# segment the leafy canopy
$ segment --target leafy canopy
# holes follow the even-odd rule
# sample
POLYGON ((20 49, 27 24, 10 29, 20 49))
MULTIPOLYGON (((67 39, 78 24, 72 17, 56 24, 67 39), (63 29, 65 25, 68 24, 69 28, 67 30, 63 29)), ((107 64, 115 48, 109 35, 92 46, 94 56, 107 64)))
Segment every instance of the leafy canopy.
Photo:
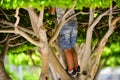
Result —
MULTIPOLYGON (((31 7, 39 9, 43 6, 45 7, 50 6, 64 7, 68 7, 68 8, 72 6, 76 3, 77 4, 76 7, 78 9, 82 9, 84 7, 92 7, 90 8, 100 7, 104 8, 109 7, 112 3, 113 0, 0 0, 0 7, 8 9, 14 9, 18 7, 22 8, 31 7)), ((115 1, 117 5, 120 6, 120 1, 118 0, 114 0, 114 3, 115 1)))

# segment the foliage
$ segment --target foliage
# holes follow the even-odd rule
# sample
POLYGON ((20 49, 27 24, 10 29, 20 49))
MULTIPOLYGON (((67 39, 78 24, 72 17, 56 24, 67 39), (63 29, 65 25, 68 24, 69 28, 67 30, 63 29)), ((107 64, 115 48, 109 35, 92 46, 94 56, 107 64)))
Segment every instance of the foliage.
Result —
MULTIPOLYGON (((40 70, 39 68, 35 68, 35 66, 32 70, 31 66, 26 66, 28 67, 20 65, 22 66, 22 72, 23 80, 38 80, 39 76, 40 70), (34 75, 33 73, 34 71, 34 75), (30 70, 30 68, 31 68, 31 69, 30 70), (28 69, 29 69, 29 70, 28 71, 28 69)), ((17 68, 16 69, 18 69, 18 68, 19 67, 11 64, 10 65, 6 64, 5 63, 5 67, 7 72, 11 78, 13 80, 20 80, 19 74, 18 70, 11 71, 9 67, 11 65, 17 68)))
MULTIPOLYGON (((31 26, 30 24, 28 12, 25 10, 23 10, 26 8, 31 7, 36 9, 33 9, 37 12, 36 8, 37 9, 39 10, 42 8, 40 7, 45 7, 44 23, 46 23, 48 28, 48 26, 51 26, 52 29, 49 30, 52 30, 55 23, 50 19, 57 16, 52 16, 48 13, 50 12, 49 9, 51 7, 55 7, 53 6, 59 7, 68 8, 72 7, 75 3, 76 5, 76 9, 85 11, 86 13, 90 13, 89 8, 96 8, 96 11, 94 16, 95 18, 105 11, 106 11, 106 9, 110 7, 111 4, 115 5, 120 6, 120 1, 118 0, 83 0, 1 0, 0 3, 0 7, 7 9, 9 9, 9 10, 6 10, 5 13, 10 10, 13 10, 12 16, 10 16, 10 22, 15 22, 15 18, 13 14, 15 13, 15 9, 18 8, 25 8, 20 10, 20 15, 19 13, 20 18, 20 22, 19 25, 21 25, 25 27, 31 26), (47 10, 48 8, 48 12, 47 10), (24 23, 25 22, 27 23, 24 23)), ((18 65, 34 65, 33 62, 34 59, 36 65, 41 65, 41 61, 40 57, 36 56, 36 53, 38 56, 38 54, 35 49, 36 49, 36 47, 32 45, 28 44, 25 44, 17 47, 11 48, 8 50, 9 60, 10 58, 10 63, 18 65), (33 61, 31 58, 30 56, 31 54, 33 59, 33 61)), ((108 60, 106 65, 114 66, 119 64, 120 63, 118 53, 120 52, 119 44, 111 44, 109 43, 113 42, 116 35, 113 35, 114 38, 110 38, 107 46, 110 47, 108 48, 106 47, 104 50, 103 57, 102 55, 102 60, 105 60, 107 56, 108 58, 109 56, 109 60, 108 60), (117 55, 113 55, 113 53, 115 54, 117 55), (117 62, 114 62, 115 61, 117 62)), ((78 40, 77 43, 80 44, 84 42, 85 42, 86 38, 86 32, 87 28, 86 25, 84 26, 79 26, 78 40)), ((89 14, 87 16, 85 15, 81 15, 81 14, 77 16, 79 22, 87 22, 87 26, 88 26, 89 14)), ((108 30, 108 25, 107 26, 103 28, 97 29, 99 34, 100 40, 103 37, 106 31, 107 30, 108 30)), ((105 17, 100 21, 96 27, 96 28, 103 27, 103 24, 101 23, 108 24, 108 20, 108 16, 106 17, 105 17)), ((94 44, 94 46, 97 42, 95 34, 94 34, 92 38, 92 44, 94 44)), ((47 32, 48 36, 50 33, 47 32)), ((7 18, 3 18, 1 19, 5 19, 7 18)), ((26 74, 25 72, 25 76, 27 76, 26 74)), ((119 15, 115 16, 118 17, 118 16, 119 15)), ((47 29, 48 32, 49 29, 47 29)), ((28 76, 27 80, 29 78, 28 76)), ((96 56, 95 54, 94 57, 96 56)), ((118 34, 117 35, 118 37, 118 34)))
POLYGON ((112 43, 110 46, 106 47, 105 48, 102 56, 102 60, 103 62, 106 58, 107 59, 108 56, 108 59, 105 66, 114 66, 112 67, 119 65, 120 65, 120 59, 119 61, 120 57, 120 54, 119 56, 120 50, 120 45, 119 47, 120 43, 119 42, 115 43, 112 43))
POLYGON ((30 44, 26 44, 22 45, 12 48, 9 49, 8 52, 9 59, 10 63, 17 65, 39 65, 40 67, 41 63, 41 59, 38 52, 36 51, 37 47, 34 46, 29 43, 30 44), (33 64, 32 58, 33 59, 35 64, 33 64), (30 57, 31 55, 32 57, 33 58, 30 57))
POLYGON ((8 73, 12 80, 19 80, 19 79, 15 73, 14 71, 10 71, 10 68, 8 64, 5 64, 5 69, 7 73, 8 73))
MULTIPOLYGON (((100 7, 105 8, 110 6, 113 0, 1 0, 0 2, 0 6, 7 9, 14 9, 19 7, 24 8, 29 7, 33 7, 39 9, 43 6, 48 7, 46 6, 51 6, 64 7, 68 7, 68 8, 72 6, 76 3, 77 4, 76 7, 78 9, 82 9, 84 7, 92 7, 90 8, 100 7)), ((118 6, 120 6, 119 2, 120 4, 120 1, 118 0, 114 0, 114 2, 116 2, 118 6)))
POLYGON ((23 72, 23 80, 38 80, 39 78, 39 73, 37 69, 36 71, 32 71, 36 74, 31 73, 33 72, 29 73, 26 71, 23 72))
POLYGON ((33 45, 29 43, 28 43, 26 44, 25 44, 11 48, 9 48, 8 53, 9 54, 14 54, 23 52, 27 50, 33 50, 37 48, 38 47, 36 47, 33 45))

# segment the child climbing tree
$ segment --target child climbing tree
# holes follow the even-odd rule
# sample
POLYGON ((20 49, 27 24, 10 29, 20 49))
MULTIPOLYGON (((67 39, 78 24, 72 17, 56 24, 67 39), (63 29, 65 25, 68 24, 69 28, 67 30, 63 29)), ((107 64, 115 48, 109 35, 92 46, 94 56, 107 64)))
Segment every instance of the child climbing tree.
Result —
POLYGON ((63 50, 60 48, 58 39, 59 37, 59 33, 64 24, 70 20, 72 18, 76 16, 78 20, 78 39, 82 38, 81 37, 81 34, 86 34, 85 40, 84 42, 79 44, 81 46, 76 45, 75 49, 78 54, 78 61, 81 68, 81 74, 76 78, 79 80, 93 80, 95 76, 98 69, 100 60, 102 53, 103 50, 108 40, 108 39, 114 31, 120 19, 119 14, 118 16, 119 12, 120 1, 118 0, 114 1, 110 0, 101 1, 101 0, 92 1, 94 0, 83 0, 85 1, 77 0, 73 1, 69 0, 66 1, 62 0, 57 1, 55 0, 47 0, 49 1, 43 0, 5 0, 1 0, 0 3, 2 17, 0 17, 0 33, 7 33, 11 34, 12 33, 21 35, 23 37, 32 44, 33 44, 39 48, 39 53, 41 54, 42 58, 42 65, 41 70, 40 80, 48 80, 50 77, 53 80, 60 80, 58 79, 65 80, 71 80, 72 78, 65 72, 66 64, 63 62, 65 61, 64 54, 63 50), (51 18, 51 14, 46 10, 50 11, 50 7, 53 7, 56 6, 60 8, 68 8, 62 17, 59 24, 56 21, 57 18, 54 16, 55 19, 51 18), (23 16, 27 16, 28 21, 30 25, 30 28, 22 25, 26 22, 20 20, 24 17, 23 16), (67 15, 71 10, 75 10, 75 13, 68 17, 67 15), (12 17, 11 15, 10 17, 6 11, 11 11, 9 10, 13 11, 12 17), (48 21, 51 21, 55 23, 51 26, 56 26, 51 28, 48 21), (46 19, 46 17, 45 17, 48 13, 50 17, 46 19), (20 11, 22 10, 26 12, 26 13, 21 13, 20 11), (11 27, 7 28, 4 28, 6 25, 11 27), (50 28, 51 33, 47 33, 50 28), (49 71, 52 75, 52 77, 50 75, 49 77, 49 71), (57 51, 59 55, 54 53, 57 51), (104 25, 108 25, 105 28, 104 25), (95 43, 92 42, 95 41, 95 43), (50 35, 49 37, 47 36, 50 35))

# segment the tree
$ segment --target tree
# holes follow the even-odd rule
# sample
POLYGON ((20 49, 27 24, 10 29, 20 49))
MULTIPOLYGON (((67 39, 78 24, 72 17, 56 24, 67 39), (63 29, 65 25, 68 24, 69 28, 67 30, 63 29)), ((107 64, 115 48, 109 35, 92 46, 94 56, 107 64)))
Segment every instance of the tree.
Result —
POLYGON ((0 19, 0 23, 3 27, 7 25, 11 27, 9 28, 4 29, 1 26, 0 33, 11 33, 18 34, 25 38, 26 40, 35 45, 39 47, 39 52, 41 53, 42 57, 42 68, 41 66, 42 71, 41 73, 40 80, 46 80, 49 78, 48 75, 48 65, 51 69, 51 64, 53 65, 52 66, 59 75, 62 80, 70 80, 70 78, 66 73, 63 67, 58 59, 54 53, 55 53, 55 48, 60 54, 59 58, 61 57, 64 59, 63 53, 59 46, 57 39, 60 31, 62 27, 67 21, 73 17, 78 15, 79 17, 78 18, 81 24, 79 25, 85 26, 86 34, 85 43, 80 46, 76 46, 76 50, 80 57, 79 57, 81 68, 81 73, 82 73, 79 77, 79 79, 84 80, 93 80, 97 71, 102 53, 105 46, 108 40, 108 39, 114 31, 117 25, 117 23, 120 19, 119 15, 119 11, 120 1, 118 0, 107 0, 103 1, 99 0, 92 1, 94 0, 86 0, 82 1, 80 0, 72 1, 68 0, 66 1, 60 0, 58 1, 54 0, 50 1, 42 0, 5 0, 7 1, 1 0, 0 5, 2 9, 6 8, 7 9, 14 9, 13 12, 12 17, 10 17, 3 12, 3 13, 5 17, 1 17, 0 19), (64 8, 68 8, 68 10, 62 18, 60 23, 59 24, 55 23, 55 31, 53 27, 52 37, 46 36, 51 34, 45 31, 48 30, 45 26, 48 26, 44 24, 47 23, 46 19, 44 18, 45 10, 46 9, 50 10, 48 9, 52 6, 55 6, 64 8), (26 18, 28 23, 29 23, 30 28, 25 26, 23 21, 22 23, 21 19, 29 15, 29 19, 28 17, 26 18), (66 16, 72 9, 76 9, 76 13, 67 18, 66 16), (23 10, 22 14, 24 14, 24 17, 20 16, 20 10, 23 10), (83 19, 87 24, 88 25, 82 24, 82 23, 83 19), (92 40, 96 40, 94 44, 92 40), (106 24, 107 28, 103 26, 106 24), (85 16, 88 19, 84 19, 85 16))

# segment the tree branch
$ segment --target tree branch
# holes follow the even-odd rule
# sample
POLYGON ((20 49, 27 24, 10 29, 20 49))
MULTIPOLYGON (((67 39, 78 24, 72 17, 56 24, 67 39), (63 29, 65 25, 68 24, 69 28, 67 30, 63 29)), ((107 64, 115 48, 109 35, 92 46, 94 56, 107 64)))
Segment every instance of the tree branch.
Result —
POLYGON ((33 40, 29 35, 28 35, 22 31, 18 30, 17 31, 13 30, 0 30, 0 33, 15 33, 19 34, 27 40, 33 44, 37 46, 44 46, 38 41, 33 40))
POLYGON ((9 42, 9 47, 14 47, 27 43, 27 41, 25 41, 23 42, 14 44, 10 44, 9 42))
POLYGON ((0 8, 0 10, 5 16, 8 21, 9 19, 9 18, 5 12, 0 8))
POLYGON ((39 37, 39 29, 37 24, 38 22, 38 17, 34 10, 31 8, 27 8, 27 10, 29 14, 31 23, 33 30, 34 31, 36 36, 37 36, 38 39, 39 37))
POLYGON ((6 38, 1 41, 0 42, 1 43, 5 42, 8 38, 8 35, 5 37, 6 38))
POLYGON ((74 17, 80 14, 84 14, 85 15, 90 14, 86 12, 80 12, 82 11, 78 12, 74 14, 67 18, 66 19, 64 23, 64 24, 74 17))
POLYGON ((39 28, 43 26, 43 22, 44 12, 44 6, 40 11, 39 17, 37 23, 38 21, 37 26, 38 24, 38 29, 41 29, 39 28))
POLYGON ((91 80, 93 80, 94 76, 96 73, 98 66, 102 53, 103 50, 108 38, 109 38, 109 36, 113 33, 115 28, 116 28, 116 24, 120 19, 120 17, 117 18, 112 21, 112 25, 111 25, 106 33, 100 42, 97 49, 96 50, 97 53, 95 62, 91 70, 90 76, 91 75, 92 75, 91 80))
POLYGON ((15 33, 15 31, 13 30, 4 30, 0 29, 0 33, 15 33))
MULTIPOLYGON (((86 50, 85 53, 88 54, 89 54, 91 50, 90 47, 91 49, 91 41, 94 27, 96 26, 103 16, 104 16, 110 11, 108 10, 98 16, 93 22, 93 24, 91 24, 91 27, 90 25, 87 31, 86 42, 87 47, 86 45, 86 50), (86 52, 87 50, 89 53, 86 52)), ((91 14, 92 15, 93 15, 92 11, 91 14)), ((93 20, 92 17, 91 19, 93 20)), ((91 21, 90 20, 90 22, 91 22, 91 21)))
MULTIPOLYGON (((36 36, 35 35, 35 34, 32 30, 24 28, 24 27, 18 25, 18 28, 23 31, 28 33, 28 34, 36 36)), ((0 23, 14 27, 14 23, 9 22, 4 20, 0 20, 0 23)))
POLYGON ((88 26, 90 26, 94 20, 94 15, 95 9, 90 8, 90 13, 89 18, 89 22, 88 26))
POLYGON ((3 43, 3 47, 2 51, 0 55, 0 60, 4 62, 5 56, 6 52, 7 53, 9 46, 8 48, 9 42, 9 35, 7 35, 6 38, 7 38, 5 42, 3 43))
POLYGON ((18 35, 17 36, 11 37, 9 40, 11 41, 16 39, 22 36, 18 35))
MULTIPOLYGON (((87 75, 88 73, 88 69, 89 69, 88 65, 88 61, 90 57, 91 49, 91 43, 93 32, 94 27, 96 26, 103 16, 104 16, 110 11, 108 10, 98 16, 93 22, 92 20, 93 23, 89 26, 86 34, 87 34, 86 37, 86 42, 85 51, 83 57, 84 57, 82 61, 83 62, 87 64, 82 64, 82 66, 81 66, 83 70, 82 71, 83 75, 87 75)), ((92 12, 89 13, 94 14, 92 12)), ((91 9, 90 11, 92 11, 91 9)), ((91 19, 92 19, 92 18, 91 17, 91 19)))
POLYGON ((24 37, 26 39, 33 44, 37 46, 44 46, 38 41, 33 40, 29 35, 28 35, 22 31, 18 30, 17 33, 24 37))
POLYGON ((111 3, 110 9, 109 18, 108 22, 109 24, 109 28, 112 24, 111 25, 112 20, 112 11, 113 13, 112 9, 112 5, 111 3))
POLYGON ((35 36, 35 34, 32 30, 24 28, 25 27, 18 26, 19 29, 25 32, 26 32, 31 35, 35 36))
POLYGON ((16 9, 16 14, 14 16, 16 17, 16 21, 14 26, 15 28, 15 30, 18 26, 20 19, 18 15, 19 15, 19 8, 16 9))

